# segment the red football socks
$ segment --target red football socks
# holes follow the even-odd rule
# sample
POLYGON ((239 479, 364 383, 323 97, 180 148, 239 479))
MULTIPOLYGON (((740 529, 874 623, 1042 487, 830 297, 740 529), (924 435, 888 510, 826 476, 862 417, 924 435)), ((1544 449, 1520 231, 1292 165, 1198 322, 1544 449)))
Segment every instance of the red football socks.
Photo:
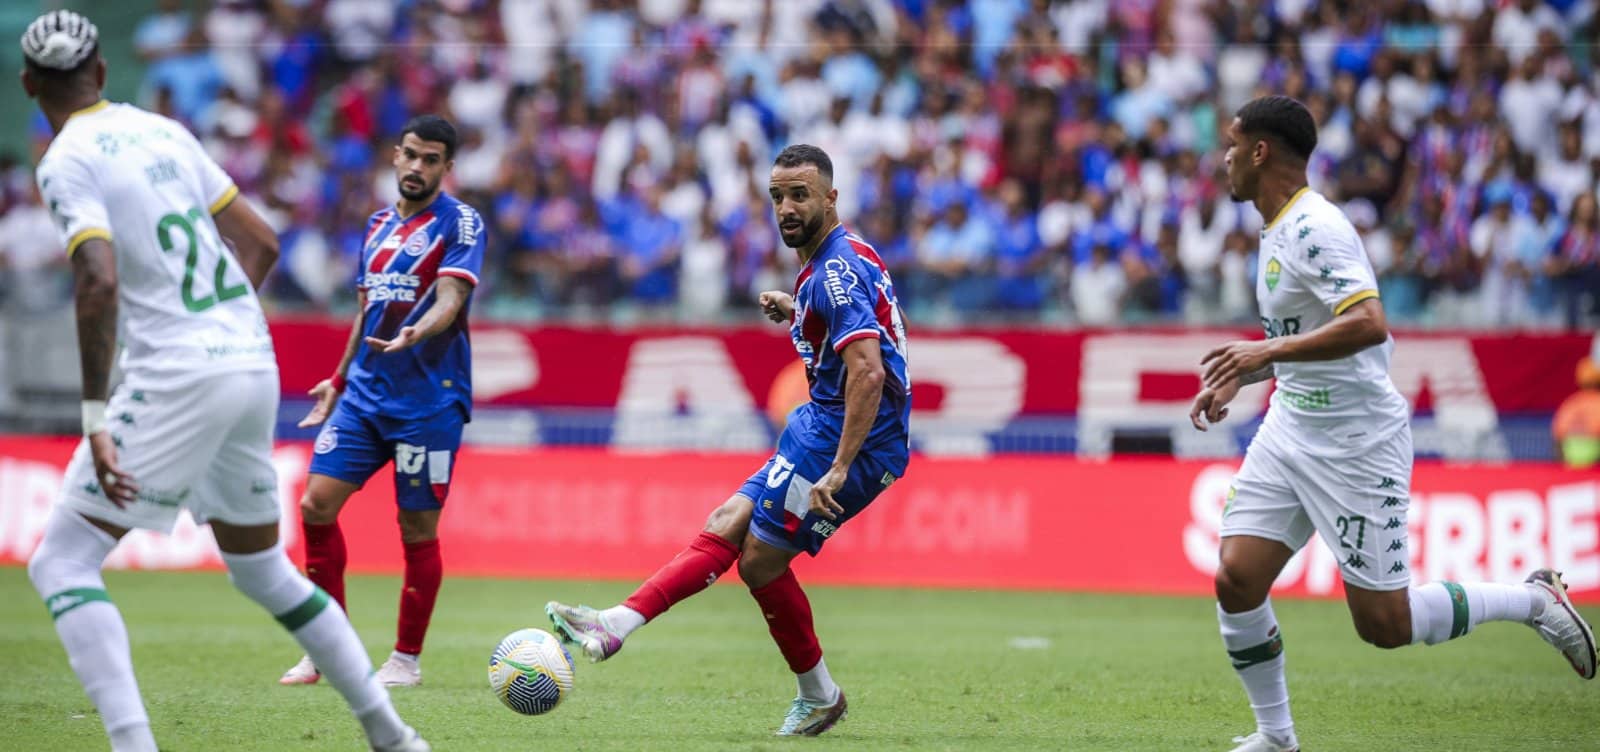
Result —
POLYGON ((812 612, 807 598, 790 568, 776 579, 761 588, 752 589, 751 593, 761 608, 772 636, 794 674, 802 674, 814 668, 822 658, 822 652, 814 630, 812 612))
POLYGON ((673 605, 703 590, 729 569, 739 556, 739 549, 733 544, 710 532, 702 532, 691 544, 649 578, 631 595, 622 604, 644 616, 647 622, 654 619, 673 605))
POLYGON ((345 542, 337 522, 324 525, 303 522, 302 527, 305 543, 305 567, 307 577, 340 605, 341 609, 345 609, 344 573, 347 559, 345 542))
POLYGON ((412 655, 420 655, 442 580, 442 563, 439 541, 435 540, 404 544, 405 553, 404 580, 400 603, 395 651, 412 655))

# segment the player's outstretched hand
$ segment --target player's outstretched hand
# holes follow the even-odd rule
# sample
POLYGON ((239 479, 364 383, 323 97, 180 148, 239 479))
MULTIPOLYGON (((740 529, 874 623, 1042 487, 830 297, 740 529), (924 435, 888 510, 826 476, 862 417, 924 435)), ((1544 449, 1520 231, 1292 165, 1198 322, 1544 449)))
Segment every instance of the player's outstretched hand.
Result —
POLYGON ((103 492, 109 500, 120 508, 126 508, 127 504, 135 501, 139 488, 131 475, 121 470, 117 462, 117 449, 113 438, 108 431, 100 431, 88 437, 90 447, 97 478, 103 492))
POLYGON ((764 315, 772 321, 781 323, 790 320, 793 315, 793 298, 790 294, 779 291, 766 291, 759 294, 759 303, 764 315))
POLYGON ((830 521, 837 520, 838 516, 844 513, 844 508, 833 497, 842 487, 847 477, 848 468, 830 467, 829 471, 822 476, 813 486, 810 493, 810 510, 830 521))
POLYGON ((1239 377, 1260 370, 1270 364, 1267 340, 1241 340, 1228 343, 1211 351, 1202 359, 1201 364, 1207 367, 1201 379, 1205 387, 1216 389, 1233 382, 1236 390, 1239 377))
POLYGON ((420 331, 414 326, 406 326, 401 329, 393 339, 387 340, 369 336, 364 338, 367 345, 382 353, 395 353, 408 348, 421 341, 420 331))
POLYGON ((322 424, 329 416, 340 394, 340 390, 336 388, 332 379, 324 379, 316 384, 308 393, 317 400, 308 414, 296 426, 303 428, 312 427, 322 424))
POLYGON ((1219 422, 1229 414, 1226 405, 1238 394, 1240 382, 1236 379, 1218 388, 1204 388, 1196 397, 1192 405, 1190 413, 1191 423, 1197 430, 1208 431, 1207 425, 1219 422), (1206 419, 1201 422, 1201 415, 1206 419))

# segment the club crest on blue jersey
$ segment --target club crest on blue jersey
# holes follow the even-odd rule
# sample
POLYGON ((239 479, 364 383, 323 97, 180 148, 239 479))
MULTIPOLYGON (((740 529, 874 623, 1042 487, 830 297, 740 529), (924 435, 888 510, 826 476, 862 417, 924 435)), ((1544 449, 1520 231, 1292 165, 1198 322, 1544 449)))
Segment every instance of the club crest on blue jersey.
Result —
POLYGON ((403 252, 408 255, 413 256, 420 256, 427 248, 429 240, 429 233, 422 230, 412 232, 403 245, 403 252))

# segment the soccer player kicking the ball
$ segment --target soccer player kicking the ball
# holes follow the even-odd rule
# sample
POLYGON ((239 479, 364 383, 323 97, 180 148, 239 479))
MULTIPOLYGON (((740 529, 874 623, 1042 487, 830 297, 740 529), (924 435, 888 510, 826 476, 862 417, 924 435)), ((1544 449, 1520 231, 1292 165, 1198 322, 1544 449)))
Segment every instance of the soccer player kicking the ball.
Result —
POLYGON ((130 528, 171 531, 181 506, 211 528, 234 587, 272 614, 316 660, 355 713, 375 750, 427 750, 430 746, 400 720, 344 612, 293 567, 278 540, 277 478, 270 458, 280 389, 273 347, 255 291, 278 255, 276 235, 238 195, 235 185, 181 124, 130 106, 100 99, 107 68, 98 51, 96 27, 81 15, 60 9, 34 20, 22 37, 24 89, 39 105, 56 135, 36 170, 39 187, 53 214, 73 267, 82 378, 84 437, 68 466, 63 491, 28 566, 29 577, 48 607, 69 659, 118 752, 154 752, 156 745, 133 671, 127 630, 100 574, 104 560, 130 528), (126 381, 108 398, 108 384, 120 326, 126 348, 121 361, 126 381))
POLYGON ((826 540, 904 473, 908 462, 909 381, 907 376, 905 332, 890 275, 875 251, 863 240, 845 231, 837 218, 830 157, 814 146, 794 144, 778 154, 768 186, 783 242, 796 250, 801 264, 794 295, 773 291, 759 296, 763 313, 774 322, 790 322, 790 335, 807 372, 811 400, 792 412, 772 458, 708 517, 703 533, 620 604, 604 610, 551 602, 545 608, 557 631, 596 662, 614 656, 632 632, 711 584, 737 561, 739 573, 765 616, 771 635, 797 678, 799 690, 777 735, 816 735, 824 733, 846 715, 845 693, 832 681, 816 636, 809 603, 789 565, 800 552, 816 555, 826 540))
POLYGON ((1285 680, 1284 641, 1267 595, 1286 562, 1316 531, 1337 556, 1355 628, 1363 640, 1382 648, 1447 642, 1490 620, 1528 624, 1563 654, 1582 678, 1593 679, 1597 665, 1593 633, 1574 608, 1556 571, 1538 569, 1522 584, 1435 582, 1413 587, 1407 545, 1407 513, 1413 456, 1408 407, 1387 376, 1392 344, 1368 256, 1353 226, 1336 206, 1306 186, 1306 162, 1316 144, 1317 127, 1306 107, 1291 98, 1273 95, 1244 104, 1226 131, 1228 181, 1234 201, 1251 201, 1268 221, 1262 232, 1257 290, 1266 340, 1230 342, 1204 356, 1203 388, 1191 408, 1191 420, 1199 431, 1224 418, 1241 385, 1277 378, 1271 406, 1230 488, 1221 531, 1220 560, 1215 582, 1223 641, 1256 715, 1257 731, 1236 741, 1235 752, 1286 752, 1298 749, 1285 680))
MULTIPOLYGON (((474 209, 440 190, 458 144, 456 129, 444 118, 424 114, 405 124, 393 160, 400 196, 395 206, 378 211, 369 218, 357 291, 359 311, 345 351, 333 376, 318 383, 310 392, 317 400, 300 427, 324 424, 317 439, 301 506, 308 576, 344 607, 346 548, 336 517, 348 498, 392 459, 405 565, 394 651, 378 670, 378 679, 390 687, 421 684, 419 657, 443 577, 437 523, 448 492, 453 462, 471 406, 468 312, 484 255, 485 235, 482 219, 474 209)), ((281 684, 311 684, 319 680, 319 664, 308 654, 280 678, 281 684)))

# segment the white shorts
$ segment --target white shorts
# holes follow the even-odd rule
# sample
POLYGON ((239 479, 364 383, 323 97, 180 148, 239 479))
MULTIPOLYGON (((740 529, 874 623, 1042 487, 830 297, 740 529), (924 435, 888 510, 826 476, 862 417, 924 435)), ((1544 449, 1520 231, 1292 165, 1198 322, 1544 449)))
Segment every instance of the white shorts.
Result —
POLYGON ((1413 454, 1409 424, 1354 456, 1331 458, 1304 447, 1283 434, 1293 426, 1267 420, 1249 446, 1244 463, 1230 485, 1220 536, 1252 536, 1278 541, 1298 552, 1316 531, 1339 561, 1342 577, 1347 584, 1374 591, 1400 590, 1410 586, 1407 515, 1413 454))
POLYGON ((184 380, 153 383, 124 383, 109 399, 107 414, 109 429, 118 446, 118 464, 140 487, 137 500, 120 509, 102 494, 87 441, 81 441, 65 472, 61 505, 117 526, 171 532, 181 508, 188 509, 198 524, 213 520, 244 526, 276 523, 280 517, 276 473, 271 460, 280 386, 276 369, 208 374, 184 380))

